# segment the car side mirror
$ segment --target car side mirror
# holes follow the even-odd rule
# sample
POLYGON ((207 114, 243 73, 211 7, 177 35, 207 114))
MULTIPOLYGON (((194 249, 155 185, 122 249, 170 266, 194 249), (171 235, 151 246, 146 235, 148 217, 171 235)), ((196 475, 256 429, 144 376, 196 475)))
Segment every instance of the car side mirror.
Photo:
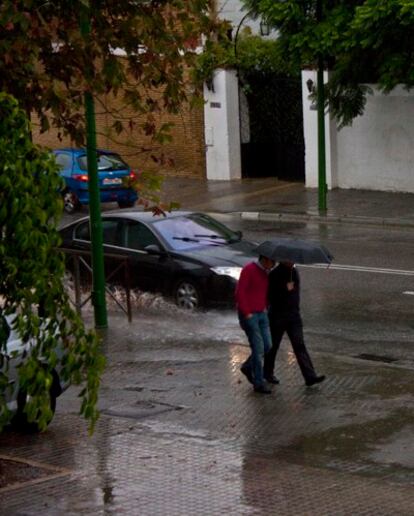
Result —
POLYGON ((164 251, 156 244, 151 244, 144 247, 144 252, 145 250, 148 254, 155 255, 160 255, 164 254, 164 251))

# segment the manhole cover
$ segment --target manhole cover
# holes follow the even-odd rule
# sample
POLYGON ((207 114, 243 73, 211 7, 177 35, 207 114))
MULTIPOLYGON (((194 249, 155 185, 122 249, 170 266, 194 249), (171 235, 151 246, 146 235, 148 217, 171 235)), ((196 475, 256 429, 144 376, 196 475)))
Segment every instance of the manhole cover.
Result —
POLYGON ((171 405, 166 403, 147 401, 138 401, 134 404, 116 406, 101 410, 101 413, 110 416, 120 417, 134 419, 140 419, 161 414, 161 413, 179 410, 182 410, 186 407, 177 405, 171 405))
POLYGON ((390 363, 398 361, 398 359, 392 357, 380 355, 370 354, 367 353, 358 354, 355 358, 363 359, 366 360, 382 362, 386 363, 390 363))
POLYGON ((61 476, 69 474, 70 472, 64 469, 28 460, 0 455, 0 493, 23 486, 29 485, 61 476))

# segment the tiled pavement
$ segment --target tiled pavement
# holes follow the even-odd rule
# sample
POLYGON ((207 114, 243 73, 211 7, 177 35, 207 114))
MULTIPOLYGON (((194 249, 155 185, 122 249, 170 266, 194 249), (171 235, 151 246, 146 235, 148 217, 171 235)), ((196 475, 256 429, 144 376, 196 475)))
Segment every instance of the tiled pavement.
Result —
MULTIPOLYGON (((414 515, 414 375, 409 363, 398 362, 391 364, 361 360, 327 351, 312 354, 319 370, 329 375, 325 384, 307 390, 287 345, 280 357, 278 374, 283 382, 268 396, 255 395, 237 369, 248 352, 242 334, 234 335, 223 326, 219 328, 220 337, 212 339, 193 319, 194 327, 182 323, 189 316, 173 310, 169 318, 155 311, 138 316, 130 326, 119 314, 111 314, 112 324, 104 342, 109 365, 104 376, 100 402, 102 414, 93 437, 88 437, 86 425, 78 416, 77 389, 71 388, 59 399, 56 417, 46 433, 31 437, 5 433, 0 436, 0 464, 13 460, 28 463, 38 476, 0 490, 0 515, 53 515, 122 514, 147 516, 228 515, 403 515, 414 515)), ((174 179, 166 181, 166 198, 180 201, 183 208, 261 217, 319 219, 316 190, 306 190, 301 184, 280 182, 271 178, 251 181, 209 182, 174 179)), ((414 195, 338 190, 328 193, 328 214, 321 220, 414 226, 414 195)))
MULTIPOLYGON (((0 493, 0 513, 13 515, 110 514, 153 515, 320 515, 414 515, 414 396, 414 371, 403 367, 337 356, 331 353, 314 353, 319 370, 328 373, 328 380, 321 386, 306 388, 288 347, 281 354, 278 373, 282 381, 268 397, 255 394, 237 369, 248 352, 240 333, 232 340, 223 334, 223 339, 196 339, 190 334, 172 333, 163 338, 146 326, 139 316, 128 328, 120 315, 111 315, 114 322, 105 339, 108 367, 104 377, 100 403, 102 415, 94 435, 88 438, 86 425, 77 416, 76 388, 72 388, 60 398, 56 418, 44 434, 29 437, 6 433, 0 437, 0 454, 10 458, 32 461, 49 467, 41 479, 12 486, 0 493)), ((172 317, 183 316, 178 310, 172 317)))

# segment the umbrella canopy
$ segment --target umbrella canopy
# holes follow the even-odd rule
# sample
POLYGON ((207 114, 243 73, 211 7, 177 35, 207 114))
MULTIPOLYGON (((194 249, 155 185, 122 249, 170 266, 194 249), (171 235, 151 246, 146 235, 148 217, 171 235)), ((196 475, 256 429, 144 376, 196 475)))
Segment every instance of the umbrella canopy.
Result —
POLYGON ((320 244, 304 240, 287 238, 275 238, 264 241, 256 247, 256 251, 258 254, 279 262, 284 261, 289 261, 300 264, 325 263, 331 263, 333 257, 327 248, 320 244))

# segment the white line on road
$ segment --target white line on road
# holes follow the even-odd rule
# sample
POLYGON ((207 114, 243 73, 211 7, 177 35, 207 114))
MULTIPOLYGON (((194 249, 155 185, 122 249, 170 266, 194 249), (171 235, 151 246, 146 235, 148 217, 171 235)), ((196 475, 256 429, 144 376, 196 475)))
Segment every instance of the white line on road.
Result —
POLYGON ((382 274, 386 274, 406 276, 414 276, 414 270, 409 270, 391 269, 374 267, 362 266, 351 265, 333 264, 328 265, 324 264, 313 264, 311 265, 300 265, 301 267, 318 268, 333 270, 345 270, 359 272, 364 272, 382 274))

